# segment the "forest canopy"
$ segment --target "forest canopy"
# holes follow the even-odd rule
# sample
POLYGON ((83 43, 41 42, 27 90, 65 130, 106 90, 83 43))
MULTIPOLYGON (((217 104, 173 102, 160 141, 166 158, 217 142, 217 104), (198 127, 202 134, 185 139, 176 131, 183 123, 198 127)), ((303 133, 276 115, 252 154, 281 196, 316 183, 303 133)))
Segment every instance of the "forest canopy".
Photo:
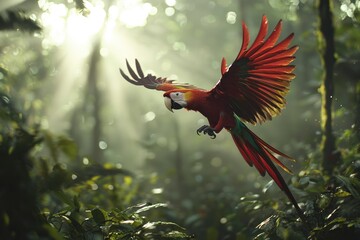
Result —
POLYGON ((236 0, 187 1, 181 0, 2 0, 0 4, 0 174, 0 239, 238 239, 342 239, 360 239, 360 30, 360 0, 274 0, 264 1, 236 0), (214 139, 197 135, 196 130, 208 121, 200 113, 181 110, 171 113, 164 106, 162 93, 131 85, 119 74, 119 69, 127 69, 126 58, 132 66, 138 58, 144 73, 192 84, 204 89, 211 89, 221 77, 221 60, 224 56, 230 65, 237 56, 243 40, 242 22, 248 26, 251 42, 255 40, 264 14, 269 20, 269 35, 282 18, 281 40, 294 33, 293 44, 299 46, 294 63, 296 78, 291 82, 284 110, 270 121, 248 127, 272 146, 291 156, 296 162, 281 159, 293 174, 281 173, 303 212, 305 219, 301 219, 286 196, 268 175, 263 177, 243 159, 228 133, 224 130, 214 139))

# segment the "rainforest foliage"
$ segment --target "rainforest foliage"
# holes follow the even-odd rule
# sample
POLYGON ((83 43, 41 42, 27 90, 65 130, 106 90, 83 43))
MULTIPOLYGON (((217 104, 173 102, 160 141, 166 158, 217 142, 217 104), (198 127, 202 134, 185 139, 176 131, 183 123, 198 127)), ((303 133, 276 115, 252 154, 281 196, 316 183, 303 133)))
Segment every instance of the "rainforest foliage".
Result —
POLYGON ((190 1, 172 0, 135 1, 117 0, 37 0, 2 0, 0 7, 0 239, 197 239, 201 240, 252 239, 360 239, 360 0, 291 0, 237 0, 190 1), (131 86, 121 78, 118 68, 124 68, 125 60, 140 59, 145 71, 205 88, 211 88, 220 77, 220 58, 235 59, 241 44, 241 22, 245 20, 254 40, 263 14, 267 15, 271 29, 282 17, 284 36, 294 31, 299 50, 296 54, 296 78, 291 85, 286 107, 281 114, 271 121, 251 128, 273 146, 295 158, 297 163, 283 161, 294 174, 282 173, 305 215, 307 222, 302 222, 284 194, 268 176, 262 177, 244 162, 228 135, 220 133, 215 140, 196 135, 196 129, 207 122, 199 114, 182 111, 171 114, 163 106, 161 93, 131 86))

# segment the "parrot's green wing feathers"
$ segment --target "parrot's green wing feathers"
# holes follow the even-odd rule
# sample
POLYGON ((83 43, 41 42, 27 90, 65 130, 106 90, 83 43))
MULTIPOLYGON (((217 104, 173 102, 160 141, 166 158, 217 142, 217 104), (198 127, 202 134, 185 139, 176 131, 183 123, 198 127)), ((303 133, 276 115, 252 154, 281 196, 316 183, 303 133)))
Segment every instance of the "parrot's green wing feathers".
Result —
POLYGON ((175 89, 198 89, 198 88, 192 85, 188 84, 184 84, 176 83, 175 84, 173 80, 168 80, 165 78, 157 77, 153 75, 149 74, 145 76, 137 59, 135 59, 135 61, 136 69, 137 73, 131 68, 127 60, 126 61, 127 68, 129 73, 133 79, 132 79, 127 75, 120 69, 120 73, 124 79, 132 84, 140 86, 143 86, 149 89, 153 89, 163 91, 169 91, 175 89))

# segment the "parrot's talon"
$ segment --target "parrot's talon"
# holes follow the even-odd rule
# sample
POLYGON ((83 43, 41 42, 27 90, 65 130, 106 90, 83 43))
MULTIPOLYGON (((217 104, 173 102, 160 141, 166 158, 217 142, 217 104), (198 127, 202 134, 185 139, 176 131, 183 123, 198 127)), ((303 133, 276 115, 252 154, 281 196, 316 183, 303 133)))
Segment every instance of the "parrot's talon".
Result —
MULTIPOLYGON (((209 127, 206 125, 204 125, 198 129, 197 130, 196 132, 198 133, 196 134, 200 136, 200 133, 203 132, 206 127, 209 127)), ((205 135, 205 132, 204 133, 205 135)))
POLYGON ((216 135, 214 129, 207 125, 205 125, 201 127, 196 131, 199 136, 201 132, 202 133, 205 135, 209 135, 211 139, 215 139, 216 137, 216 135))

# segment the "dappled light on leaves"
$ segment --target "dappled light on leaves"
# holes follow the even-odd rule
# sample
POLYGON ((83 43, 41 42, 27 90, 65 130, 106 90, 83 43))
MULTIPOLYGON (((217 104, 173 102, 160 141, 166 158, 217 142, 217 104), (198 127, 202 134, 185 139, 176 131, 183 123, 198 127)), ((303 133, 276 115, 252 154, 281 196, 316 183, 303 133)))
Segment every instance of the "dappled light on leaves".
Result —
POLYGON ((347 17, 349 17, 353 19, 355 19, 355 15, 357 11, 357 14, 360 10, 360 1, 358 0, 354 1, 346 0, 347 1, 342 1, 341 4, 340 8, 341 12, 341 18, 344 19, 347 17))

